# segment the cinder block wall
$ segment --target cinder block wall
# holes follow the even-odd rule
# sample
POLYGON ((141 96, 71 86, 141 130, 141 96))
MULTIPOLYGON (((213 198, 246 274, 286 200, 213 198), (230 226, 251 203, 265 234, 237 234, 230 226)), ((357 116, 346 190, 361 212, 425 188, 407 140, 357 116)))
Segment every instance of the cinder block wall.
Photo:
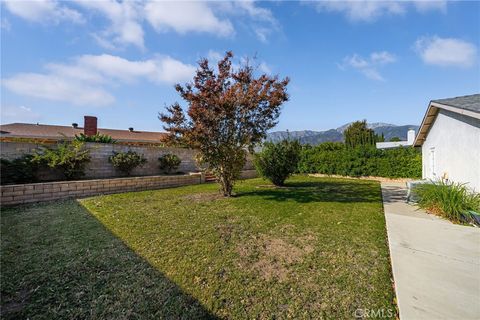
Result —
MULTIPOLYGON (((108 158, 115 152, 126 152, 130 150, 142 154, 147 158, 147 162, 144 166, 135 168, 131 175, 134 176, 142 176, 157 175, 161 174, 159 166, 158 158, 163 155, 171 153, 180 157, 182 161, 177 171, 186 173, 199 171, 195 159, 195 150, 184 148, 175 148, 151 146, 133 146, 118 144, 86 143, 86 147, 90 149, 91 160, 86 167, 85 174, 85 179, 117 177, 123 177, 122 173, 117 170, 109 163, 108 158)), ((10 160, 21 157, 25 154, 31 154, 43 146, 39 144, 0 141, 0 153, 1 157, 10 160)), ((50 181, 61 180, 62 176, 61 172, 56 172, 52 170, 40 170, 38 174, 40 181, 50 181)), ((250 156, 244 170, 252 170, 253 166, 250 156)), ((47 145, 51 147, 54 145, 47 145)))
POLYGON ((199 173, 194 173, 187 175, 155 176, 88 180, 61 182, 51 182, 16 185, 8 185, 0 186, 1 198, 1 205, 12 205, 46 201, 68 198, 78 198, 103 194, 166 188, 171 187, 196 184, 204 182, 203 174, 199 173))
POLYGON ((97 178, 122 176, 122 173, 118 171, 109 163, 108 158, 115 152, 126 152, 130 150, 142 154, 147 159, 147 163, 141 167, 135 168, 132 172, 133 176, 157 175, 162 173, 160 172, 158 158, 163 155, 171 153, 177 155, 182 161, 177 171, 184 172, 194 172, 199 170, 194 159, 195 155, 195 151, 190 149, 182 148, 172 148, 149 146, 132 146, 117 144, 109 144, 87 143, 87 147, 91 150, 90 153, 91 159, 86 171, 86 178, 97 178))

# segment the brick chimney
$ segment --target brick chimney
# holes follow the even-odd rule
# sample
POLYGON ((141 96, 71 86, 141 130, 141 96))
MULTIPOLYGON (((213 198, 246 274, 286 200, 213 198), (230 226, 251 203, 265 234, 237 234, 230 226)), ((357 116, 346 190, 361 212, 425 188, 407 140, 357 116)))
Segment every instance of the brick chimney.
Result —
POLYGON ((84 116, 84 134, 87 136, 91 136, 97 134, 97 117, 91 116, 84 116))

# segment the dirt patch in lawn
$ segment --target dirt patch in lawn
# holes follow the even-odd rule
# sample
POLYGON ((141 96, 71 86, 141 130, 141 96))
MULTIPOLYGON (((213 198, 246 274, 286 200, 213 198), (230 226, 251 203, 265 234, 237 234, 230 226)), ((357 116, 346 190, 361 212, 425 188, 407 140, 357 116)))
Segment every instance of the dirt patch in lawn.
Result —
POLYGON ((218 200, 224 198, 226 198, 221 194, 217 192, 216 192, 214 193, 201 193, 189 194, 183 197, 185 200, 196 203, 212 201, 218 200))
POLYGON ((243 227, 238 223, 238 219, 234 217, 228 216, 224 217, 223 216, 224 221, 216 226, 215 228, 218 234, 220 239, 225 243, 227 243, 231 242, 232 238, 233 238, 243 233, 244 231, 243 227))
POLYGON ((313 234, 308 234, 297 238, 296 237, 295 241, 291 241, 266 235, 252 238, 251 240, 237 247, 237 251, 241 259, 239 264, 242 269, 247 270, 252 270, 266 280, 271 280, 275 279, 282 282, 288 279, 291 274, 291 266, 302 262, 306 256, 314 251, 314 242, 316 238, 313 234))

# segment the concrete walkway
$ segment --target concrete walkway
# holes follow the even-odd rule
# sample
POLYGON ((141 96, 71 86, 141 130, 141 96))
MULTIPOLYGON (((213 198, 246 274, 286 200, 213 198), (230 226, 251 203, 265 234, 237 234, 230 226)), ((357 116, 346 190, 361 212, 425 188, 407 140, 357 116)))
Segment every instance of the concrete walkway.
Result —
POLYGON ((386 218, 388 237, 395 287, 401 320, 420 319, 480 319, 480 229, 475 227, 455 225, 447 221, 419 210, 405 202, 406 191, 404 183, 387 183, 381 183, 386 218))

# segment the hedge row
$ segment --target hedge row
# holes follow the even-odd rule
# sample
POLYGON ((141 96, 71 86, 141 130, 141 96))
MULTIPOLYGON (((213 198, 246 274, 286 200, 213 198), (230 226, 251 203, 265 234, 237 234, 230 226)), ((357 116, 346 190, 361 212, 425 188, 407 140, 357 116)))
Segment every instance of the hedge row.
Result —
POLYGON ((345 147, 344 143, 337 143, 328 142, 315 146, 304 146, 301 152, 301 156, 298 171, 301 173, 313 173, 332 174, 348 176, 375 176, 393 178, 420 178, 422 173, 422 163, 421 152, 411 147, 382 150, 377 149, 373 146, 367 146, 350 149, 345 147))

